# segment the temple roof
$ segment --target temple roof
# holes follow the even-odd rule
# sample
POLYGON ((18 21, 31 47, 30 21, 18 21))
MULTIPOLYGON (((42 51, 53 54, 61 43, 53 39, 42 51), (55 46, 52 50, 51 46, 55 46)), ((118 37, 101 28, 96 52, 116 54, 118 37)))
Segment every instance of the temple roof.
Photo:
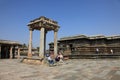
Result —
POLYGON ((108 39, 120 39, 120 35, 113 35, 115 36, 110 36, 106 38, 108 39))
POLYGON ((97 35, 95 36, 90 36, 89 39, 97 39, 108 38, 103 35, 97 35))
POLYGON ((85 38, 89 38, 87 36, 83 35, 75 35, 77 36, 72 36, 60 38, 60 40, 69 40, 76 39, 85 38))
POLYGON ((91 36, 79 35, 75 35, 77 36, 72 36, 60 38, 59 42, 60 41, 68 40, 79 39, 91 39, 89 40, 98 39, 109 39, 107 40, 114 39, 120 39, 120 35, 108 36, 101 35, 91 36))
POLYGON ((16 41, 4 40, 0 40, 0 44, 4 44, 15 45, 22 45, 20 43, 16 41))
POLYGON ((42 28, 40 27, 44 27, 46 30, 50 31, 48 30, 54 30, 60 28, 58 25, 58 22, 51 19, 47 18, 43 16, 40 17, 30 21, 28 24, 29 28, 40 30, 42 28))

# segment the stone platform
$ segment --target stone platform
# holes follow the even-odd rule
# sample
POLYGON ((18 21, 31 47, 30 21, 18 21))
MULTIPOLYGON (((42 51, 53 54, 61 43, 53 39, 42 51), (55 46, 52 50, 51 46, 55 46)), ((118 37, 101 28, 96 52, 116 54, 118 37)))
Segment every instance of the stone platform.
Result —
POLYGON ((43 59, 37 58, 28 58, 26 57, 22 59, 21 62, 29 64, 42 64, 43 59))
POLYGON ((65 64, 58 66, 51 67, 44 65, 34 65, 22 63, 21 62, 20 63, 21 59, 0 59, 0 80, 120 80, 120 59, 78 59, 68 60, 64 62, 69 64, 65 64))

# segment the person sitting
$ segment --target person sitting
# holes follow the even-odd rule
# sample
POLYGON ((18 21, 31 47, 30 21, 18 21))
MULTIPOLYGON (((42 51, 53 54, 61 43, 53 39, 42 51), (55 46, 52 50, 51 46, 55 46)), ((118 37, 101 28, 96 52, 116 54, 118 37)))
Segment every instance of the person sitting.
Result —
POLYGON ((60 51, 55 59, 55 61, 60 63, 64 63, 63 58, 63 56, 61 52, 60 51))
POLYGON ((48 58, 49 66, 53 66, 54 65, 54 61, 51 56, 50 54, 48 58))
POLYGON ((56 62, 59 62, 60 60, 60 58, 58 54, 55 59, 56 62))

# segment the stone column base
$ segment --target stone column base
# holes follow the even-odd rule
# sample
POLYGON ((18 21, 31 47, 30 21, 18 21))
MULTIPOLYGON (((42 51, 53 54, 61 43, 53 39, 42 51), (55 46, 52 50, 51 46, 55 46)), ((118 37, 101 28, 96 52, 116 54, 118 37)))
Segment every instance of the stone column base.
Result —
POLYGON ((30 53, 28 53, 28 58, 32 58, 32 54, 30 53))

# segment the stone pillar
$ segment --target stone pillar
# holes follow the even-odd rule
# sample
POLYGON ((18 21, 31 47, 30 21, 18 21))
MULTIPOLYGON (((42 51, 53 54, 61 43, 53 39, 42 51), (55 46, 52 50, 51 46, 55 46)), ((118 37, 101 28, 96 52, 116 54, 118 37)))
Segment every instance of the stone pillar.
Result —
POLYGON ((13 57, 13 46, 11 46, 10 49, 10 59, 14 58, 13 57))
POLYGON ((45 30, 44 39, 44 55, 45 57, 46 47, 46 38, 47 30, 45 30))
POLYGON ((12 58, 15 58, 15 46, 13 46, 12 54, 12 58))
POLYGON ((20 59, 20 48, 18 46, 18 52, 17 50, 18 54, 17 56, 19 56, 16 58, 20 59))
POLYGON ((1 57, 1 43, 0 45, 0 59, 1 57))
POLYGON ((57 43, 57 34, 58 30, 54 30, 54 55, 57 56, 58 51, 57 50, 58 46, 57 43))
POLYGON ((31 28, 29 29, 30 33, 29 41, 28 54, 28 58, 31 58, 32 56, 32 33, 33 29, 31 28))
POLYGON ((39 56, 40 58, 44 58, 45 50, 45 43, 46 39, 45 41, 46 37, 45 39, 46 32, 45 34, 45 28, 42 27, 41 29, 40 38, 40 45, 39 49, 40 47, 39 52, 39 56))

